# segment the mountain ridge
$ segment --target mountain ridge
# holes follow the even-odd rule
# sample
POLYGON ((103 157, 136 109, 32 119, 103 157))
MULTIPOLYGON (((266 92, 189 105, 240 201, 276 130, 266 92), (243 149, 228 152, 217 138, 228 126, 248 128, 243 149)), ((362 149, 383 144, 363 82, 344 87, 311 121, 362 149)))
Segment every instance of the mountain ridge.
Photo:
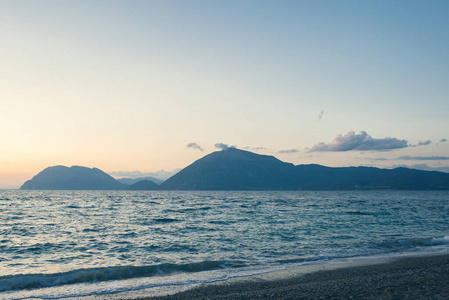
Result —
POLYGON ((90 168, 79 166, 74 166, 68 167, 59 165, 57 166, 47 167, 32 178, 24 183, 20 188, 22 190, 48 190, 46 189, 55 190, 121 190, 126 188, 128 186, 119 182, 109 175, 97 168, 90 168))
POLYGON ((131 178, 127 177, 116 179, 118 181, 124 184, 131 185, 132 185, 140 181, 146 180, 151 181, 158 185, 159 185, 165 181, 151 176, 145 176, 143 177, 131 178))
POLYGON ((128 186, 127 190, 159 190, 159 185, 154 182, 150 180, 144 179, 145 180, 141 180, 128 186))
POLYGON ((340 167, 336 168, 313 164, 299 165, 283 162, 272 156, 262 155, 234 148, 230 148, 211 153, 196 161, 167 180, 161 185, 161 189, 190 190, 198 189, 203 190, 345 190, 380 189, 449 189, 449 173, 424 171, 404 168, 388 169, 383 169, 371 167, 340 167))
POLYGON ((355 167, 329 167, 316 164, 310 164, 296 165, 282 161, 272 156, 259 154, 234 148, 230 148, 210 153, 192 163, 168 179, 159 186, 153 182, 144 180, 128 185, 120 182, 99 169, 76 166, 68 167, 60 166, 48 167, 29 180, 24 183, 20 189, 52 189, 59 190, 63 189, 84 190, 375 190, 388 189, 411 190, 435 190, 442 189, 449 190, 449 173, 434 171, 426 171, 406 168, 384 169, 363 166, 355 167))

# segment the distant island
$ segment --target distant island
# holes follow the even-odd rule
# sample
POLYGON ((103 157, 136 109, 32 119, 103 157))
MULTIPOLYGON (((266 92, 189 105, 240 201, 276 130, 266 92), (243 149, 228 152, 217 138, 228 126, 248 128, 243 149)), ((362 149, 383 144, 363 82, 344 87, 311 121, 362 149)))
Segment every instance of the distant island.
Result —
POLYGON ((334 168, 313 164, 299 165, 283 162, 272 156, 262 155, 234 148, 229 148, 219 151, 213 152, 196 161, 165 181, 161 182, 156 182, 150 178, 135 180, 123 178, 118 180, 96 168, 55 166, 46 168, 21 186, 20 190, 382 190, 386 189, 403 190, 449 190, 449 173, 417 170, 405 168, 385 169, 370 167, 346 167, 334 168))
POLYGON ((132 185, 137 183, 140 181, 150 181, 158 185, 162 184, 165 181, 158 178, 153 177, 149 176, 145 176, 147 177, 129 178, 124 178, 116 179, 120 182, 127 185, 132 185))
POLYGON ((124 178, 117 180, 111 176, 97 168, 90 168, 79 166, 65 167, 67 166, 53 166, 45 169, 39 173, 30 180, 26 181, 20 188, 22 190, 152 190, 159 189, 159 185, 156 183, 145 178, 138 180, 134 179, 124 178))

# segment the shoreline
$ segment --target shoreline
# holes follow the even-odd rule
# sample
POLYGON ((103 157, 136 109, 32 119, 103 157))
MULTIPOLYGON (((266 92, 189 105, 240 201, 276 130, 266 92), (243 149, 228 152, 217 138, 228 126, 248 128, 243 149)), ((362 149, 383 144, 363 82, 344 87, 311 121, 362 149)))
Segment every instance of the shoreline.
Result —
POLYGON ((399 256, 387 257, 375 257, 314 264, 309 266, 303 266, 241 278, 234 278, 229 280, 202 284, 184 291, 179 290, 174 294, 163 296, 146 296, 141 294, 137 297, 123 299, 158 300, 187 299, 327 299, 436 299, 449 299, 449 254, 437 254, 428 255, 399 256))

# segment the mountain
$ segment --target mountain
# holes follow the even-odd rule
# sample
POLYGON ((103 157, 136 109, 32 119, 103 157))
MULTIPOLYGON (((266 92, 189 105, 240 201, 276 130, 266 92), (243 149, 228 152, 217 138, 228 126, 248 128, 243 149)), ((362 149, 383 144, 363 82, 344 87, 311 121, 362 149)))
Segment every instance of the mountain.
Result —
POLYGON ((128 186, 119 182, 109 175, 102 171, 96 168, 90 168, 78 166, 67 167, 63 166, 53 166, 45 169, 39 173, 30 180, 26 181, 20 188, 22 190, 120 190, 127 189, 128 186))
POLYGON ((214 152, 198 160, 182 170, 167 180, 161 185, 161 189, 188 190, 265 190, 275 189, 273 190, 288 189, 291 185, 291 177, 294 173, 295 167, 293 164, 283 162, 272 156, 259 155, 254 153, 233 148, 229 148, 221 151, 214 152))
POLYGON ((162 184, 164 181, 160 179, 154 177, 146 176, 147 177, 129 178, 121 178, 116 180, 127 185, 132 185, 140 181, 144 180, 148 180, 153 182, 158 185, 162 184))
POLYGON ((214 152, 196 161, 167 180, 160 187, 161 189, 176 190, 343 190, 366 189, 449 189, 449 173, 424 171, 404 168, 391 169, 383 169, 368 167, 333 168, 314 164, 308 165, 295 165, 283 162, 272 156, 261 155, 233 148, 229 148, 221 151, 214 152))
POLYGON ((449 173, 430 171, 424 171, 406 168, 386 169, 382 169, 371 167, 357 167, 333 168, 316 165, 298 165, 295 180, 294 189, 319 190, 357 190, 362 189, 366 190, 379 189, 425 190, 449 189, 449 173))
POLYGON ((129 190, 159 190, 159 185, 149 180, 141 180, 133 184, 128 187, 129 190))
POLYGON ((283 162, 272 156, 261 155, 233 148, 229 148, 221 151, 213 152, 196 161, 159 185, 147 179, 141 180, 130 185, 122 183, 97 168, 55 166, 46 168, 31 179, 25 182, 20 189, 25 190, 353 190, 396 189, 423 190, 430 189, 449 189, 449 173, 402 168, 390 169, 382 169, 370 167, 356 167, 334 168, 313 164, 296 166, 290 163, 283 162))
POLYGON ((129 171, 115 171, 107 173, 115 178, 120 177, 129 178, 133 179, 134 178, 138 178, 147 179, 153 181, 153 180, 147 178, 151 177, 151 178, 163 181, 174 175, 182 169, 175 169, 171 171, 167 171, 163 169, 156 172, 151 172, 129 171))

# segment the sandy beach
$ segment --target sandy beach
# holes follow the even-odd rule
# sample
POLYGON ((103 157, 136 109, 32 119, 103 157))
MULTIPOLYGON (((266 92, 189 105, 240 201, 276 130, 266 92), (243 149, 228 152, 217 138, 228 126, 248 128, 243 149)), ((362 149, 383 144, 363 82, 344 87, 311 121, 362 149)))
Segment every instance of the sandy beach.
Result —
POLYGON ((177 294, 158 297, 146 297, 138 299, 265 299, 449 299, 449 255, 442 255, 409 257, 392 260, 385 259, 374 264, 362 265, 352 264, 314 266, 319 270, 310 273, 302 274, 297 270, 286 270, 277 274, 269 274, 259 275, 248 278, 201 285, 192 289, 177 294))

